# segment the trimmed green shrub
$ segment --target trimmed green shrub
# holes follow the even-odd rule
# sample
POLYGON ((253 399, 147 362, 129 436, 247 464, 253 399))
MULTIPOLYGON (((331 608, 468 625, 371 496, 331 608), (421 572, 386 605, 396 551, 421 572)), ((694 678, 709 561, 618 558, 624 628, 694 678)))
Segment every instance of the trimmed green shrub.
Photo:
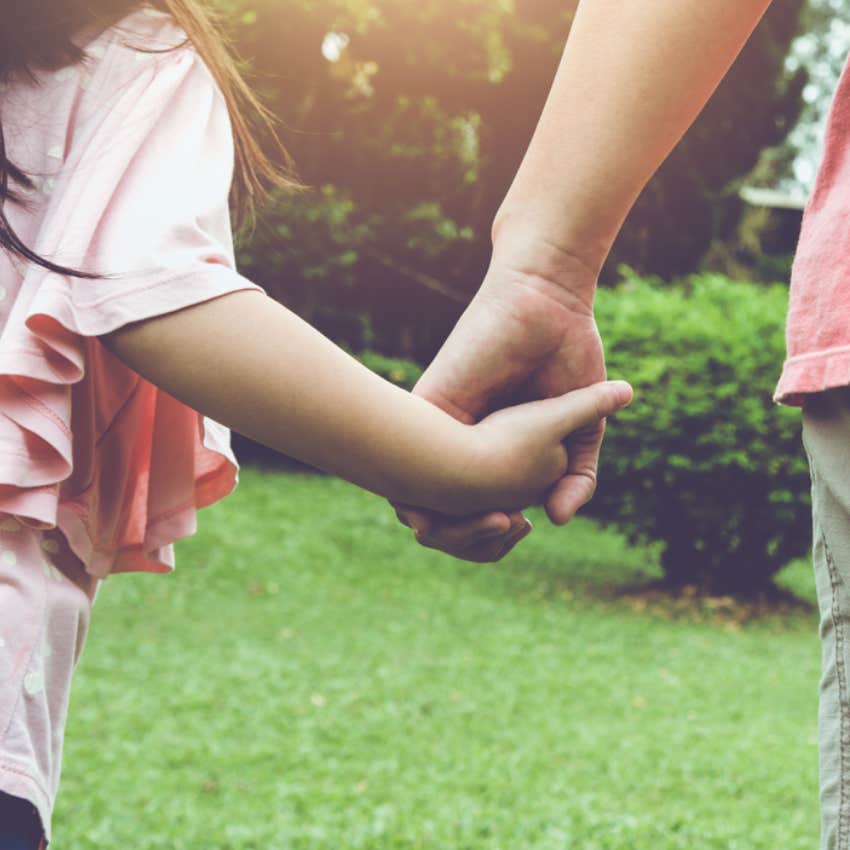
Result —
POLYGON ((747 284, 714 275, 694 276, 678 284, 640 279, 624 267, 625 281, 613 290, 600 290, 597 296, 597 318, 607 351, 609 377, 627 379, 636 389, 632 405, 611 419, 603 448, 598 491, 584 511, 622 529, 632 541, 663 541, 662 566, 671 587, 693 584, 711 592, 742 593, 764 587, 790 559, 806 554, 811 542, 809 472, 800 438, 800 410, 774 405, 772 396, 785 354, 784 328, 787 305, 787 286, 747 284))

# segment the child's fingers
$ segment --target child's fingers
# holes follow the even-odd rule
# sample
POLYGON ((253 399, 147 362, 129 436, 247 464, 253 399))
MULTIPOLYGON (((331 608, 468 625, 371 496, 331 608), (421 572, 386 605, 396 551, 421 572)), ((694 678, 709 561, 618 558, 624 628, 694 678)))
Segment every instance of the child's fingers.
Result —
POLYGON ((580 428, 595 424, 606 417, 615 413, 630 403, 633 397, 632 387, 626 381, 606 381, 570 392, 558 398, 546 400, 546 415, 557 438, 562 440, 580 428))

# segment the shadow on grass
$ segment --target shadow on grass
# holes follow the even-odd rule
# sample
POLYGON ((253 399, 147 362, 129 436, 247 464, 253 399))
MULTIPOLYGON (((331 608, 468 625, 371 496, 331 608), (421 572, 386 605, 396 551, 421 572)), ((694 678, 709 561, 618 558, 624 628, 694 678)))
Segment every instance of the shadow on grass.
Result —
POLYGON ((541 539, 525 552, 518 551, 508 560, 513 572, 523 574, 515 583, 534 586, 534 594, 541 598, 582 601, 612 607, 624 607, 632 611, 666 620, 712 623, 734 629, 754 622, 797 623, 804 619, 808 627, 817 607, 811 564, 805 559, 794 561, 776 575, 772 584, 740 594, 718 595, 692 584, 674 586, 666 579, 660 566, 661 546, 631 546, 624 537, 610 527, 602 528, 590 519, 576 520, 571 545, 555 544, 560 531, 546 528, 542 516, 537 525, 541 539))
POLYGON ((716 595, 704 592, 697 586, 672 587, 662 579, 614 582, 608 577, 598 580, 592 580, 585 576, 577 577, 566 572, 559 575, 543 570, 537 576, 536 596, 550 600, 559 599, 565 602, 583 602, 601 605, 607 608, 625 608, 636 613, 667 621, 712 624, 735 630, 750 624, 770 622, 779 625, 791 625, 804 620, 808 626, 817 611, 817 603, 786 588, 775 585, 755 591, 746 596, 716 595))
MULTIPOLYGON (((372 546, 370 538, 352 530, 365 520, 381 536, 380 550, 393 549, 408 561, 408 569, 451 571, 453 581, 479 584, 482 592, 566 605, 587 604, 622 609, 669 621, 716 624, 732 629, 760 621, 782 626, 805 620, 807 629, 817 609, 811 565, 807 560, 795 561, 776 575, 774 584, 745 596, 711 595, 692 585, 671 587, 665 580, 660 564, 661 545, 633 545, 611 526, 603 527, 590 518, 578 516, 565 528, 552 527, 539 507, 526 512, 535 525, 535 532, 499 564, 475 565, 416 547, 387 504, 335 478, 316 474, 298 463, 284 468, 242 461, 246 479, 250 471, 272 484, 281 474, 303 485, 313 481, 327 483, 328 492, 339 492, 339 520, 335 528, 320 527, 320 533, 339 538, 339 545, 347 550, 372 546), (405 555, 405 545, 411 546, 409 561, 405 555)), ((313 495, 305 491, 300 497, 308 503, 313 495)))
POLYGON ((811 600, 800 597, 790 590, 774 585, 753 591, 745 595, 712 595, 693 585, 671 587, 661 579, 647 583, 629 584, 616 587, 603 587, 593 589, 603 598, 622 600, 634 611, 646 611, 670 619, 707 619, 724 624, 734 624, 743 625, 752 621, 776 617, 782 618, 801 614, 810 615, 818 608, 811 600))

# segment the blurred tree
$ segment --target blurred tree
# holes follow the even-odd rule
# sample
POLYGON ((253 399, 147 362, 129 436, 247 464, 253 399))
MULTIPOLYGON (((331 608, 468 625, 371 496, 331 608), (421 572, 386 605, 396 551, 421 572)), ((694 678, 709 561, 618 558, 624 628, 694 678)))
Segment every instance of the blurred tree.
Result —
POLYGON ((850 52, 850 0, 808 0, 802 15, 801 35, 796 40, 786 62, 786 69, 792 74, 802 67, 808 73, 808 81, 803 91, 804 109, 800 120, 784 144, 777 150, 768 151, 768 162, 765 167, 769 181, 763 184, 806 195, 812 189, 822 152, 824 130, 829 109, 838 80, 850 52))
POLYGON ((783 141, 797 122, 803 107, 802 92, 809 76, 802 66, 792 73, 785 71, 785 58, 798 31, 805 0, 776 0, 700 116, 657 173, 638 200, 614 248, 608 270, 618 262, 626 262, 634 268, 669 278, 693 271, 714 239, 731 236, 744 208, 737 191, 758 162, 762 151, 783 141))
MULTIPOLYGON (((255 79, 284 123, 284 137, 307 184, 331 187, 305 196, 277 197, 240 258, 247 273, 281 300, 309 313, 310 319, 354 348, 372 346, 383 352, 429 360, 479 283, 489 262, 489 226, 533 132, 559 59, 576 4, 573 0, 326 0, 220 0, 234 25, 238 49, 252 62, 255 79)), ((714 237, 733 226, 740 213, 733 182, 753 168, 760 151, 786 135, 799 113, 805 73, 785 74, 782 65, 798 26, 803 0, 777 0, 702 116, 643 193, 616 244, 608 269, 625 260, 635 269, 669 276, 692 270, 714 237)))

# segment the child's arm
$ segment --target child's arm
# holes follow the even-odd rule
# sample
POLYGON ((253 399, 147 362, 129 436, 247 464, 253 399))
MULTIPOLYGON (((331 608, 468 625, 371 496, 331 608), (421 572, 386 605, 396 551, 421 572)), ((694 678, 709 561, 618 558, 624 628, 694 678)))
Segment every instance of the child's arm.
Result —
POLYGON ((183 309, 128 325, 101 337, 102 343, 136 372, 197 411, 265 445, 347 479, 386 498, 460 515, 495 507, 523 507, 538 502, 546 488, 563 474, 567 460, 561 442, 567 433, 616 411, 630 402, 631 389, 621 382, 604 383, 563 397, 500 411, 476 426, 462 424, 434 406, 379 378, 282 305, 258 291, 239 291, 183 309))

